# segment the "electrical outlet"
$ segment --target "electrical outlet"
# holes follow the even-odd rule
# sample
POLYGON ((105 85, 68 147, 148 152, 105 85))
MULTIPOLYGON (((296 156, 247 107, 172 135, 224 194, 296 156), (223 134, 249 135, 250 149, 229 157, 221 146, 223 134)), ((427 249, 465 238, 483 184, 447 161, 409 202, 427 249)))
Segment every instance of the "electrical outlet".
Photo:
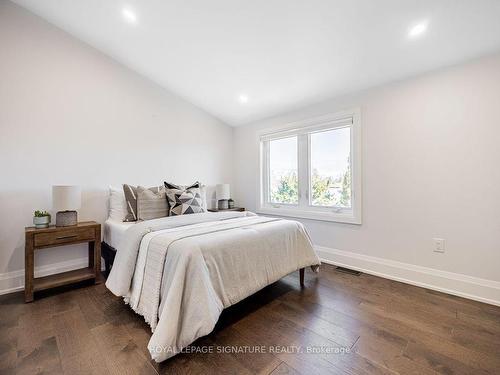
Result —
POLYGON ((434 252, 444 253, 445 251, 445 240, 441 238, 433 238, 434 244, 434 252))

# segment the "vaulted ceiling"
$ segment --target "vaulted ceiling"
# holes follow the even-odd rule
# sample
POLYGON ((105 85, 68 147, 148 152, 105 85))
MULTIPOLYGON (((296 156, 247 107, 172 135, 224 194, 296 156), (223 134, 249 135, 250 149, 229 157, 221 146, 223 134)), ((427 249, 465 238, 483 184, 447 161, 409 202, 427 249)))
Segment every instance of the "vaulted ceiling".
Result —
POLYGON ((14 0, 19 4, 134 70, 184 98, 231 125, 237 126, 304 106, 322 100, 428 71, 500 50, 500 0, 215 0, 89 0, 77 1, 55 0, 14 0))

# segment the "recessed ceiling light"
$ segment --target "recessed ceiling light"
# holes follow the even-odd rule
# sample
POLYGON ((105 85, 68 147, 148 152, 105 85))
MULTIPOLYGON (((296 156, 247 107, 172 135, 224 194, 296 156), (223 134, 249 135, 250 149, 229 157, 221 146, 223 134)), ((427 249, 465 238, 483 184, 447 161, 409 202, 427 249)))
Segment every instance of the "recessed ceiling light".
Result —
POLYGON ((414 25, 410 28, 408 32, 408 36, 411 38, 415 38, 423 34, 427 29, 428 23, 427 21, 423 21, 414 25))
POLYGON ((131 24, 136 24, 137 22, 137 17, 136 15, 131 9, 127 8, 123 8, 122 11, 122 15, 127 22, 131 24))
POLYGON ((242 103, 247 103, 248 101, 248 96, 244 95, 240 95, 239 97, 239 101, 242 103))

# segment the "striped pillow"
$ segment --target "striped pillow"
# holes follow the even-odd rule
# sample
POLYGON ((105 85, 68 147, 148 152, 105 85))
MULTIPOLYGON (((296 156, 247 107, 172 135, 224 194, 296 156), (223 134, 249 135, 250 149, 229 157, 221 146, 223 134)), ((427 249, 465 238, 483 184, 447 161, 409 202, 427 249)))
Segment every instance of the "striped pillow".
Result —
MULTIPOLYGON (((138 220, 137 207, 137 187, 127 184, 123 184, 123 191, 124 191, 127 208, 127 214, 123 221, 126 222, 132 222, 138 220)), ((158 193, 164 187, 160 186, 156 187, 152 187, 147 190, 151 190, 150 191, 158 193)))

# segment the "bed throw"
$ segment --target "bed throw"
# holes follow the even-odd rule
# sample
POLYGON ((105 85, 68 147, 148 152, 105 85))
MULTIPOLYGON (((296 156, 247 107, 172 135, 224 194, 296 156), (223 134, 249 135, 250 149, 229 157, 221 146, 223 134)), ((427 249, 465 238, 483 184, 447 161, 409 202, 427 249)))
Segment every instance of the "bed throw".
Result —
POLYGON ((304 267, 321 264, 301 223, 295 221, 257 216, 249 212, 220 212, 176 216, 152 220, 137 224, 127 230, 118 248, 116 257, 106 285, 115 295, 123 297, 133 310, 143 316, 153 331, 148 347, 154 361, 160 362, 175 355, 198 338, 209 334, 214 328, 223 309, 236 303, 290 273, 304 267))

